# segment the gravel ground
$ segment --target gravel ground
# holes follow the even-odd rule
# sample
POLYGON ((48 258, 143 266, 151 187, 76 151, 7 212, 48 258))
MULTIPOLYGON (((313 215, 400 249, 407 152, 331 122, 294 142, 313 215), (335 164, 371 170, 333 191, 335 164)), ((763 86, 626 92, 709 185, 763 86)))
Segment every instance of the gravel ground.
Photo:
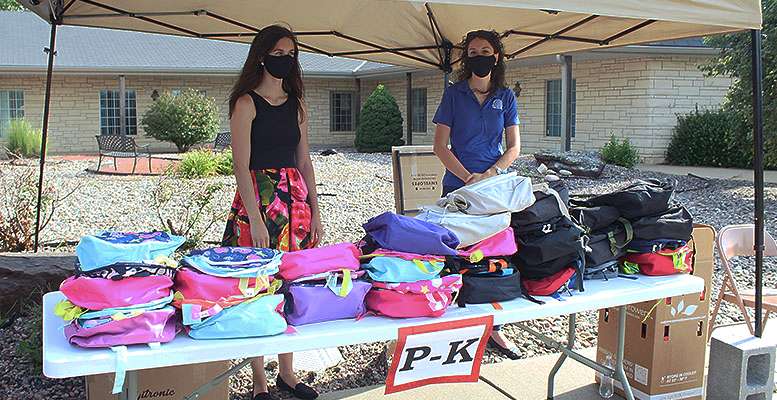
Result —
MULTIPOLYGON (((161 224, 153 199, 154 190, 159 184, 159 178, 99 176, 86 173, 87 161, 58 161, 47 166, 47 181, 63 193, 77 187, 77 191, 60 204, 42 238, 45 243, 65 243, 57 248, 63 251, 72 251, 74 242, 82 235, 101 229, 145 230, 159 228, 161 224)), ((366 155, 346 151, 330 156, 313 155, 327 243, 358 240, 363 234, 360 225, 370 217, 393 209, 393 189, 390 157, 386 154, 366 155)), ((31 326, 18 322, 0 330, 0 399, 84 399, 83 379, 50 380, 40 376, 28 362, 17 354, 18 343, 31 335, 31 326)), ((717 229, 730 224, 752 222, 753 190, 750 182, 726 180, 703 180, 687 176, 671 176, 677 180, 677 198, 685 204, 698 222, 712 225, 717 229)), ((300 377, 323 392, 383 383, 386 367, 382 354, 384 342, 339 348, 345 360, 339 365, 317 373, 299 371, 300 377)), ((231 176, 208 179, 170 182, 177 196, 162 211, 163 218, 178 222, 185 219, 180 203, 209 184, 220 185, 207 209, 218 218, 204 236, 207 241, 219 241, 223 227, 222 215, 230 204, 235 188, 231 176)), ((664 178, 668 175, 607 166, 602 178, 595 180, 576 178, 566 179, 572 193, 603 193, 623 187, 634 179, 651 177, 664 178)), ((527 357, 548 353, 548 349, 513 326, 507 325, 503 331, 517 343, 527 357)), ((596 341, 596 312, 581 314, 578 319, 579 347, 595 346, 596 341)), ((250 370, 246 368, 231 379, 232 399, 250 399, 250 370)), ((766 188, 766 226, 773 233, 777 225, 777 185, 766 188)), ((534 328, 562 339, 567 329, 566 318, 533 321, 534 328)), ((752 287, 754 283, 752 262, 740 259, 733 268, 743 287, 752 287)), ((0 180, 8 180, 30 166, 17 166, 0 163, 0 180)), ((777 263, 768 260, 765 270, 766 287, 777 287, 777 263)), ((724 304, 718 323, 742 320, 734 307, 724 304)), ((537 165, 531 157, 524 157, 516 162, 515 168, 528 176, 537 165)), ((485 357, 487 363, 499 362, 503 358, 487 350, 485 357)), ((272 382, 277 371, 277 365, 269 364, 268 371, 272 382)), ((714 280, 716 291, 719 286, 722 272, 717 271, 714 280)), ((203 230, 209 224, 206 220, 197 225, 203 230)))

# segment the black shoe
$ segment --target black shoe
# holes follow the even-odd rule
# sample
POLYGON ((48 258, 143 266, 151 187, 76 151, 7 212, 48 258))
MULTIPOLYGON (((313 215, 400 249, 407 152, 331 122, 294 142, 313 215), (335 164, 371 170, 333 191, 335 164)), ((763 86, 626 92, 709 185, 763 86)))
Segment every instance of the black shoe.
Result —
POLYGON ((256 394, 253 398, 253 400, 280 400, 278 397, 268 392, 264 392, 262 393, 256 394))
POLYGON ((489 338, 487 345, 495 349, 500 353, 506 357, 512 360, 516 360, 521 358, 521 353, 519 348, 514 345, 509 348, 504 347, 498 344, 493 338, 489 338))
POLYGON ((284 381, 279 374, 276 381, 276 385, 279 390, 283 390, 291 393, 297 398, 303 400, 313 400, 317 398, 319 394, 315 390, 309 386, 301 382, 299 383, 293 388, 284 381))

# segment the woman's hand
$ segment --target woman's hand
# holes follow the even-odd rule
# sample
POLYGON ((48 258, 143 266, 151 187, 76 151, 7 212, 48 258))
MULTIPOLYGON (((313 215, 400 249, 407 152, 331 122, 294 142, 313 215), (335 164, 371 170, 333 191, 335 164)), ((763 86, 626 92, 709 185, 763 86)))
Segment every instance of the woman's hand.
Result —
POLYGON ((490 168, 483 173, 472 173, 469 178, 465 183, 465 185, 470 185, 488 178, 495 176, 496 174, 493 168, 490 168))
POLYGON ((316 247, 320 244, 324 237, 323 224, 322 226, 320 215, 318 212, 315 212, 311 221, 311 241, 312 247, 316 247))
POLYGON ((268 248, 270 243, 269 238, 269 234, 266 226, 262 218, 260 217, 255 219, 251 218, 249 220, 252 241, 253 247, 262 248, 268 248))

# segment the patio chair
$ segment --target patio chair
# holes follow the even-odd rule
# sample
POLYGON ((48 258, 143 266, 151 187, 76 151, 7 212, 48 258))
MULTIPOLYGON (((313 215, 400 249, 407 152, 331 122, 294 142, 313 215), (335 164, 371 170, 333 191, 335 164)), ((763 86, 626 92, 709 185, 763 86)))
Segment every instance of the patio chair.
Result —
POLYGON ((231 146, 231 132, 227 131, 218 133, 214 141, 213 147, 214 151, 222 151, 226 149, 231 146))
MULTIPOLYGON (((731 259, 738 256, 754 256, 754 236, 755 228, 753 224, 725 226, 718 234, 717 247, 724 273, 724 277, 721 288, 716 298, 709 325, 710 338, 715 326, 715 320, 722 302, 726 301, 734 304, 739 308, 751 333, 754 334, 754 325, 746 309, 755 307, 755 299, 754 290, 742 291, 738 289, 730 264, 731 259)), ((764 318, 763 323, 764 327, 771 312, 777 313, 777 289, 764 289, 763 302, 764 318)), ((777 244, 772 236, 764 230, 764 257, 777 256, 777 244)))
POLYGON ((99 157, 97 171, 99 171, 103 157, 113 157, 114 165, 114 169, 117 170, 116 158, 134 158, 132 172, 134 174, 139 157, 147 157, 149 172, 151 172, 151 154, 149 149, 149 145, 138 146, 133 137, 125 135, 111 134, 107 135, 97 135, 96 138, 98 143, 99 153, 99 157))

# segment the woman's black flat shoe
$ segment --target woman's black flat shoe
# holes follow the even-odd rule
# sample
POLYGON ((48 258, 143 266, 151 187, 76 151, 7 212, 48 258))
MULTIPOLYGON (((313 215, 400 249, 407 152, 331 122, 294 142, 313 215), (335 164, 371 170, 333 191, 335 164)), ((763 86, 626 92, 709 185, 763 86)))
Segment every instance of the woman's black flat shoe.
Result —
POLYGON ((299 383, 293 388, 284 381, 279 375, 276 381, 276 385, 278 389, 290 392, 297 398, 303 400, 313 400, 317 398, 319 394, 314 389, 307 385, 301 382, 299 383))
POLYGON ((278 397, 268 392, 264 392, 262 393, 256 394, 253 398, 253 400, 280 400, 278 397))
POLYGON ((500 345, 492 338, 489 338, 487 345, 495 349, 503 355, 511 360, 515 360, 520 359, 521 356, 519 348, 516 346, 512 346, 511 348, 507 348, 500 345))

